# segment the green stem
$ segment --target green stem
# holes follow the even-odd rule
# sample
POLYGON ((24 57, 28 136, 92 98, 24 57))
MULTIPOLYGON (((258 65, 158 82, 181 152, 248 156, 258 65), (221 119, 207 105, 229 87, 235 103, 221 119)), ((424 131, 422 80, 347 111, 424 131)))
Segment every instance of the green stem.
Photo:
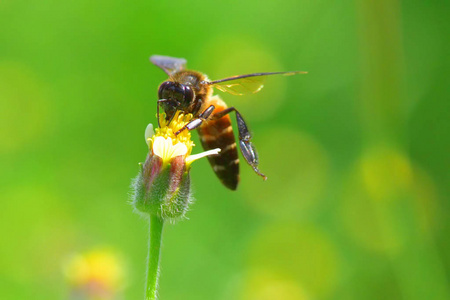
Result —
POLYGON ((150 215, 150 229, 149 252, 148 261, 147 280, 146 293, 145 300, 157 300, 157 294, 159 271, 160 254, 162 235, 163 225, 163 221, 159 217, 155 215, 150 215))

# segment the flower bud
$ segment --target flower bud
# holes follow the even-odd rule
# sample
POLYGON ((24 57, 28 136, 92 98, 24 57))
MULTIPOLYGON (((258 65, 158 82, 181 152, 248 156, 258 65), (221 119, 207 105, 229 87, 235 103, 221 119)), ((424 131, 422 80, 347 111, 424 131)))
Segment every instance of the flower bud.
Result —
POLYGON ((133 204, 138 211, 152 215, 156 215, 164 220, 174 221, 184 216, 191 201, 190 184, 190 178, 189 173, 186 169, 185 161, 183 156, 177 156, 168 164, 164 165, 161 157, 149 154, 137 177, 134 182, 134 199, 133 204))

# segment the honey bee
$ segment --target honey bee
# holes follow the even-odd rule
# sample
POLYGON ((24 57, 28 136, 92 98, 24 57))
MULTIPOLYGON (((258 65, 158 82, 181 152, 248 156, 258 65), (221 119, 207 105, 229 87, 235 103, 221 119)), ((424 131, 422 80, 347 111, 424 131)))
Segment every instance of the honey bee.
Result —
POLYGON ((234 107, 228 107, 224 101, 218 96, 213 94, 213 88, 235 95, 241 95, 258 92, 263 88, 262 79, 270 75, 292 75, 305 72, 300 71, 288 72, 276 72, 256 73, 229 77, 224 79, 211 81, 202 73, 186 69, 186 60, 182 58, 177 58, 155 55, 150 57, 151 62, 162 69, 170 77, 159 86, 158 94, 157 111, 159 116, 160 107, 164 110, 167 120, 171 119, 177 111, 193 114, 193 119, 175 134, 179 134, 183 130, 190 130, 197 129, 202 145, 205 150, 220 148, 221 152, 217 155, 207 157, 214 171, 222 183, 231 190, 236 190, 239 180, 239 161, 236 142, 229 113, 234 112, 236 117, 239 141, 239 147, 244 158, 257 174, 265 179, 268 179, 258 168, 259 161, 257 151, 251 140, 252 136, 247 125, 239 111, 234 107))

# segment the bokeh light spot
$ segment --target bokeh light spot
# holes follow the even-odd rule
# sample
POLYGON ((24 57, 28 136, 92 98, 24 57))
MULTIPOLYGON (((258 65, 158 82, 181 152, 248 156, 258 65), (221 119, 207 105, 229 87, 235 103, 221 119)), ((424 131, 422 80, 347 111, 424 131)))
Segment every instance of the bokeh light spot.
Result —
POLYGON ((80 253, 74 254, 66 260, 62 267, 66 278, 72 289, 72 293, 77 293, 89 299, 116 299, 118 291, 123 288, 125 274, 125 270, 123 260, 116 252, 111 249, 105 248, 100 248, 80 253))
POLYGON ((46 129, 50 111, 48 100, 43 85, 37 78, 35 74, 25 66, 17 63, 9 62, 2 62, 0 66, 0 154, 10 152, 31 144, 39 138, 46 129))
POLYGON ((373 199, 379 201, 387 200, 391 198, 395 198, 395 194, 401 191, 409 188, 412 180, 412 172, 410 163, 407 157, 399 152, 391 148, 375 148, 365 154, 359 165, 365 187, 373 199))
POLYGON ((241 168, 244 173, 241 188, 250 206, 256 210, 270 215, 284 218, 289 217, 296 219, 300 216, 309 213, 310 209, 318 204, 325 188, 328 169, 328 163, 325 150, 312 138, 303 133, 280 127, 254 137, 261 161, 260 168, 268 177, 268 181, 262 181, 260 177, 255 175, 249 166, 242 159, 241 168))
MULTIPOLYGON (((304 295, 308 295, 314 298, 324 296, 331 292, 335 286, 337 278, 338 258, 335 247, 325 235, 324 233, 310 226, 300 225, 293 223, 287 224, 274 224, 262 229, 253 239, 249 247, 248 256, 248 263, 251 270, 256 269, 261 269, 266 270, 272 274, 277 274, 283 278, 291 278, 295 283, 299 299, 303 299, 304 295)), ((292 283, 289 281, 280 284, 284 289, 288 289, 287 286, 292 287, 292 283)), ((261 275, 263 279, 265 275, 261 275)))
POLYGON ((280 300, 306 300, 310 299, 305 293, 300 284, 291 278, 281 275, 272 273, 262 269, 257 270, 251 270, 247 276, 245 284, 245 288, 242 293, 241 300, 271 300, 275 299, 280 300))
POLYGON ((414 166, 407 156, 398 149, 385 147, 375 147, 368 150, 357 163, 344 186, 341 213, 342 220, 345 225, 350 236, 364 247, 377 252, 386 252, 393 255, 400 253, 403 247, 411 240, 430 235, 435 227, 437 215, 437 194, 432 180, 425 172, 414 166))

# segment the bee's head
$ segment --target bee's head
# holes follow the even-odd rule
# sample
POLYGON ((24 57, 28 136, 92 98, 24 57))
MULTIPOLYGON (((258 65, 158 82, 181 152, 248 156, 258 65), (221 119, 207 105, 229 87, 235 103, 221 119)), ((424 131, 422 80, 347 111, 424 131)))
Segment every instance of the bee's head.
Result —
POLYGON ((187 108, 191 103, 194 99, 195 95, 193 90, 190 85, 186 85, 179 83, 171 81, 166 81, 161 84, 159 88, 158 95, 159 99, 167 99, 171 106, 176 105, 178 110, 182 110, 187 108))

